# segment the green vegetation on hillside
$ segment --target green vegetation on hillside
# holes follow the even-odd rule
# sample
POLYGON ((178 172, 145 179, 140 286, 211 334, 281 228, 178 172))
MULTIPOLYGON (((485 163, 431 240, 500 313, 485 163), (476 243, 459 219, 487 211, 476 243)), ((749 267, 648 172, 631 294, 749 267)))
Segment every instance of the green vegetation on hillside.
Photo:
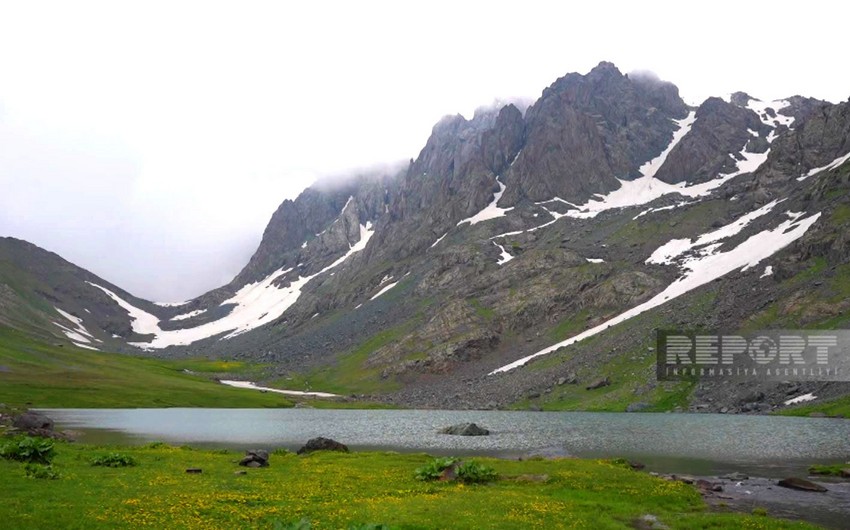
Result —
POLYGON ((415 470, 429 464, 431 457, 421 454, 318 452, 304 457, 279 451, 272 453, 269 466, 237 475, 240 454, 223 451, 205 451, 154 444, 138 448, 120 448, 121 455, 137 465, 122 467, 93 466, 90 462, 104 460, 115 449, 59 443, 49 473, 41 473, 42 479, 28 478, 24 463, 0 459, 0 515, 6 527, 22 530, 48 528, 286 528, 301 521, 308 521, 313 529, 361 528, 368 524, 382 524, 395 529, 417 529, 640 528, 640 520, 648 515, 670 528, 813 528, 807 524, 732 513, 710 513, 694 487, 636 472, 619 462, 570 459, 513 461, 481 458, 480 463, 493 468, 500 478, 482 485, 456 482, 426 482, 415 479, 415 470), (201 468, 201 473, 185 473, 188 468, 201 468))
POLYGON ((382 330, 348 352, 339 356, 336 363, 304 374, 294 374, 276 381, 272 385, 299 390, 318 390, 345 395, 353 393, 371 394, 396 390, 401 386, 394 379, 382 379, 380 376, 382 368, 378 366, 369 366, 367 362, 374 352, 392 343, 402 340, 415 326, 420 324, 421 319, 417 317, 398 325, 382 330))
POLYGON ((185 372, 216 372, 222 368, 231 373, 248 372, 248 365, 204 360, 184 360, 177 362, 155 359, 148 359, 43 343, 28 337, 22 332, 0 327, 0 403, 15 406, 90 408, 201 406, 206 407, 289 407, 294 403, 281 395, 228 387, 214 382, 209 377, 185 372))

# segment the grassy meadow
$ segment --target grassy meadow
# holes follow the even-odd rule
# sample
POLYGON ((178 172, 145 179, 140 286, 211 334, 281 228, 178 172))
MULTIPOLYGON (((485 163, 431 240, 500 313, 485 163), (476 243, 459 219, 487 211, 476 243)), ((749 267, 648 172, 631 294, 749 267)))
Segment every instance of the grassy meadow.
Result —
POLYGON ((415 479, 414 472, 432 459, 423 454, 321 452, 303 456, 281 451, 272 453, 269 468, 247 469, 236 466, 240 453, 175 447, 159 444, 133 448, 100 447, 58 443, 51 470, 58 478, 29 478, 24 463, 0 459, 0 516, 6 528, 25 529, 64 528, 166 528, 170 529, 299 528, 327 529, 372 528, 417 529, 649 528, 638 521, 649 514, 670 528, 700 529, 705 528, 813 528, 807 524, 782 521, 759 515, 709 512, 694 487, 656 478, 614 461, 566 459, 513 461, 481 458, 476 460, 495 469, 500 478, 488 483, 426 482, 415 479), (91 465, 116 452, 112 460, 133 461, 136 465, 114 468, 91 465), (202 468, 201 474, 186 474, 188 468, 202 468))

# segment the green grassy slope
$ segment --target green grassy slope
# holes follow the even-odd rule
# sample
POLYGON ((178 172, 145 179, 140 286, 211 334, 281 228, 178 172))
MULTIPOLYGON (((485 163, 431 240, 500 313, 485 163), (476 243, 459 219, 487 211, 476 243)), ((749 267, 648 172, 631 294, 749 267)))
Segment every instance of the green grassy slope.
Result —
POLYGON ((37 341, 16 330, 0 327, 0 402, 11 406, 60 407, 171 407, 175 406, 234 407, 288 407, 294 404, 282 395, 227 387, 211 380, 209 372, 244 373, 249 376, 251 367, 242 364, 194 360, 175 362, 105 353, 66 346, 62 347, 37 341), (208 372, 205 376, 185 372, 184 369, 193 372, 208 372))

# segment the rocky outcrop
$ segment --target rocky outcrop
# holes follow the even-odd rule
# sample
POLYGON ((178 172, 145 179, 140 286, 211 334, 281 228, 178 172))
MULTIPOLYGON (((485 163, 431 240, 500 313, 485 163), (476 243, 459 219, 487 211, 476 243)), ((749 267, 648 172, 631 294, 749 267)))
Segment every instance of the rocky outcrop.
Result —
POLYGON ((509 186, 504 199, 505 205, 515 204, 521 197, 539 201, 559 197, 579 203, 596 193, 603 193, 619 187, 617 178, 631 179, 638 176, 640 165, 661 153, 670 141, 675 127, 671 119, 683 119, 687 114, 687 108, 674 85, 644 76, 633 79, 621 73, 613 64, 602 62, 586 75, 570 74, 558 80, 543 92, 542 97, 526 112, 526 139, 522 151, 508 174, 509 186))
POLYGON ((442 434, 464 436, 481 436, 488 435, 491 433, 488 429, 481 427, 474 423, 462 423, 443 428, 438 432, 442 434))
POLYGON ((350 452, 346 445, 331 439, 322 437, 319 437, 308 440, 306 444, 296 451, 298 455, 308 454, 317 451, 327 451, 350 452))
MULTIPOLYGON (((808 119, 800 124, 795 124, 794 133, 780 136, 774 142, 770 164, 761 171, 755 184, 758 187, 769 187, 795 180, 814 168, 822 167, 850 151, 850 102, 833 105, 820 102, 808 115, 808 119)), ((809 103, 809 108, 815 104, 809 103)))
POLYGON ((656 178, 669 183, 687 182, 692 183, 702 182, 716 178, 719 174, 729 174, 736 171, 739 153, 746 148, 748 152, 759 153, 763 152, 769 147, 766 138, 772 129, 761 121, 754 112, 716 97, 712 97, 703 102, 696 111, 696 119, 690 131, 671 151, 665 163, 656 174, 656 178), (756 132, 755 137, 750 131, 756 132))

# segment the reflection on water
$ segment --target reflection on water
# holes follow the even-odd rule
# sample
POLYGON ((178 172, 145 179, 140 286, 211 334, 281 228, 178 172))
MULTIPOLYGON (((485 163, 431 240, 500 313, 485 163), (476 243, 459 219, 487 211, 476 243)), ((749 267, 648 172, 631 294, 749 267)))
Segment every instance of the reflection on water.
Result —
POLYGON ((428 452, 433 454, 519 456, 533 453, 587 457, 626 457, 640 460, 656 471, 707 475, 738 470, 765 476, 780 476, 790 471, 800 471, 814 462, 850 460, 850 420, 835 419, 695 414, 649 414, 503 411, 376 410, 260 409, 223 409, 177 408, 173 409, 46 409, 61 428, 82 432, 81 442, 99 444, 139 444, 153 441, 239 449, 257 447, 298 449, 308 438, 323 436, 337 439, 353 448, 428 452), (466 421, 473 421, 490 429, 493 435, 480 437, 461 437, 436 434, 439 428, 466 421))

